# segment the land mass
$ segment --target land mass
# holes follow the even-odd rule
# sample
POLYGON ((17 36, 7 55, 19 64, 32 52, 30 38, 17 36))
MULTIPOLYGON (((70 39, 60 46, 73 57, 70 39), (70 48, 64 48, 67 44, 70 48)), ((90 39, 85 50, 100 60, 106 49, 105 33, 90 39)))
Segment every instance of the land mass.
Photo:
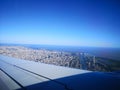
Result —
POLYGON ((68 67, 82 69, 86 70, 99 71, 103 71, 108 72, 113 71, 120 70, 120 62, 118 61, 112 60, 106 59, 108 58, 97 57, 88 53, 80 52, 81 53, 75 52, 71 52, 59 51, 43 49, 34 49, 26 47, 20 46, 0 46, 0 54, 7 56, 8 56, 20 59, 29 60, 33 61, 38 62, 49 64, 51 64, 55 65, 68 67))

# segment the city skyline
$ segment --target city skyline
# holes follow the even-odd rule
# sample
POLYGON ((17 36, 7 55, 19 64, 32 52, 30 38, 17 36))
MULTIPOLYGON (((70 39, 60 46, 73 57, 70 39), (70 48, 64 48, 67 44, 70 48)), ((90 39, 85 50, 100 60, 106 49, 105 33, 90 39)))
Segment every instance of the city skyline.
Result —
POLYGON ((112 0, 108 1, 106 0, 102 1, 98 0, 69 0, 1 0, 0 3, 0 43, 8 43, 29 44, 38 44, 57 45, 78 46, 85 46, 106 47, 120 47, 119 33, 120 33, 120 3, 116 0, 112 0))

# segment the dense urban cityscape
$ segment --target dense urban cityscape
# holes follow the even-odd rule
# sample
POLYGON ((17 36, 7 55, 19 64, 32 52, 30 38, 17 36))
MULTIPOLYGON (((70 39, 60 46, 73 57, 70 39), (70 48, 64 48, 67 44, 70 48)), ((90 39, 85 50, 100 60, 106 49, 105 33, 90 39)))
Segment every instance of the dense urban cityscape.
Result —
POLYGON ((77 53, 73 52, 57 51, 53 50, 41 49, 34 49, 26 47, 20 46, 0 46, 0 54, 7 56, 8 56, 20 59, 29 60, 37 62, 39 62, 43 63, 56 65, 61 66, 73 68, 84 69, 84 70, 101 71, 107 71, 107 72, 111 71, 111 68, 109 64, 110 64, 109 62, 99 57, 97 57, 88 53, 80 52, 82 53, 75 52, 77 53))

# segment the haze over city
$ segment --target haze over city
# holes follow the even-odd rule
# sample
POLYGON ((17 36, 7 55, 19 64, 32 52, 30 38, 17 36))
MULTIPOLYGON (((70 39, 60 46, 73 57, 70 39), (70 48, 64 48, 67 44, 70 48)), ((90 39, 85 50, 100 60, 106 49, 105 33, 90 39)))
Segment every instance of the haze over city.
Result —
POLYGON ((120 2, 117 0, 66 0, 0 0, 0 43, 9 43, 30 44, 42 44, 55 45, 86 46, 107 47, 120 47, 120 42, 119 38, 120 30, 120 2))

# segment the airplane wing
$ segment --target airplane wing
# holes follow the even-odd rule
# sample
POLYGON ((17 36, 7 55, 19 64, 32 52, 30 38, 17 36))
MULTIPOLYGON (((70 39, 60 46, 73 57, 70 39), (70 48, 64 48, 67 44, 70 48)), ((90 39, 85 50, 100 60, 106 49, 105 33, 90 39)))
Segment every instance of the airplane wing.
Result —
POLYGON ((96 72, 84 70, 76 69, 65 67, 58 66, 46 64, 38 62, 30 61, 26 60, 16 59, 11 57, 0 55, 0 90, 120 90, 120 73, 118 72, 105 73, 103 72, 96 72))

